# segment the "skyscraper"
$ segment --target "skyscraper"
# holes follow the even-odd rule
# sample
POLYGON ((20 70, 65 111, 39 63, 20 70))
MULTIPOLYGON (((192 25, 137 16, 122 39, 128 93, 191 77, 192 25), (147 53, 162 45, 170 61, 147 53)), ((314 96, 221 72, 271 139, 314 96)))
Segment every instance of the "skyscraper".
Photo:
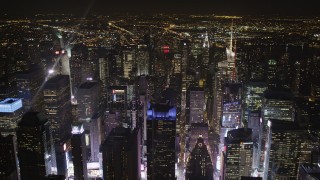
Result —
POLYGON ((19 179, 18 178, 17 165, 15 141, 15 139, 13 135, 3 136, 0 132, 0 179, 7 180, 19 179))
POLYGON ((43 70, 40 68, 34 68, 36 69, 32 69, 29 71, 20 72, 16 74, 17 86, 18 94, 18 98, 21 98, 23 102, 23 106, 26 111, 27 111, 31 108, 36 111, 43 111, 43 96, 41 96, 42 93, 40 88, 42 84, 45 79, 43 74, 43 70))
POLYGON ((91 118, 98 110, 99 104, 100 90, 98 82, 90 81, 86 81, 79 86, 78 91, 76 95, 77 100, 78 104, 78 110, 79 120, 83 122, 89 122, 91 118))
POLYGON ((113 129, 102 145, 101 150, 103 158, 103 175, 104 179, 117 180, 140 180, 140 150, 139 152, 140 145, 138 140, 141 135, 136 127, 132 132, 130 128, 125 128, 120 126, 113 129))
POLYGON ((312 153, 319 150, 319 129, 312 127, 301 127, 295 122, 286 121, 278 120, 272 120, 268 123, 270 130, 268 136, 267 145, 269 148, 269 156, 264 160, 267 165, 268 171, 265 170, 268 179, 276 179, 280 178, 293 179, 297 179, 297 176, 299 164, 308 163, 312 163, 312 153))
POLYGON ((237 180, 242 176, 250 176, 253 171, 252 166, 253 147, 252 134, 252 130, 247 128, 239 128, 241 129, 236 129, 229 131, 227 136, 225 139, 226 151, 225 174, 225 179, 230 180, 237 180))
POLYGON ((2 132, 2 134, 14 134, 18 124, 18 121, 21 119, 23 111, 22 106, 22 99, 14 98, 8 98, 1 101, 0 102, 0 132, 2 132))
POLYGON ((53 144, 50 125, 48 119, 45 118, 43 114, 36 112, 27 112, 22 118, 20 122, 18 123, 17 134, 18 155, 20 171, 21 178, 22 180, 37 179, 43 179, 47 175, 56 173, 56 165, 55 152, 53 144))
POLYGON ((168 179, 166 180, 175 179, 175 145, 176 123, 176 108, 167 104, 153 104, 149 106, 147 114, 147 166, 147 173, 148 179, 157 180, 168 179))
POLYGON ((186 174, 186 180, 213 180, 213 167, 210 155, 208 151, 207 144, 205 144, 204 139, 200 136, 198 137, 197 142, 192 151, 187 161, 186 174))
POLYGON ((75 179, 80 180, 86 180, 88 179, 87 164, 87 154, 85 138, 84 129, 82 124, 77 124, 72 126, 71 146, 72 159, 74 171, 74 175, 75 179))
POLYGON ((43 90, 44 102, 45 113, 52 126, 52 132, 55 143, 66 137, 70 136, 71 128, 71 103, 70 84, 69 75, 57 75, 46 82, 43 90))
POLYGON ((190 98, 189 102, 190 102, 189 106, 190 112, 189 124, 196 123, 202 123, 204 122, 204 118, 203 113, 204 115, 205 100, 204 93, 203 89, 199 88, 191 88, 190 91, 190 98))

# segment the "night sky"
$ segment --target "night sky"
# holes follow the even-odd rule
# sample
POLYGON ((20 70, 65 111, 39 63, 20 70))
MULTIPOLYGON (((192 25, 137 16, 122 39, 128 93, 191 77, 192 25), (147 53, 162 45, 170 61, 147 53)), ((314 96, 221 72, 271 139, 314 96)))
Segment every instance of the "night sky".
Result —
POLYGON ((106 14, 104 15, 119 13, 152 13, 156 12, 171 13, 187 13, 185 14, 195 13, 227 15, 306 15, 320 15, 320 2, 317 3, 317 0, 305 0, 301 1, 291 0, 266 0, 262 1, 260 0, 118 0, 114 1, 108 0, 7 0, 2 3, 0 8, 1 14, 18 15, 31 15, 39 13, 62 13, 67 14, 72 13, 80 16, 85 14, 86 10, 90 9, 89 14, 106 14), (87 8, 91 5, 92 3, 92 8, 87 8))

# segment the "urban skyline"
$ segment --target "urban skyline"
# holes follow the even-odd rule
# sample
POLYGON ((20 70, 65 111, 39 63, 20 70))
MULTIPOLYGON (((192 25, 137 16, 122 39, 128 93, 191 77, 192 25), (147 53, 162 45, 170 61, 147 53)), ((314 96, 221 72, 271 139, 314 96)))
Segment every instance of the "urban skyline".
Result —
MULTIPOLYGON (((77 3, 72 1, 64 2, 49 2, 46 7, 40 1, 27 4, 21 12, 15 12, 9 4, 0 21, 0 164, 0 179, 92 179, 183 180, 294 179, 320 179, 320 81, 320 19, 312 1, 308 4, 270 1, 259 5, 251 1, 237 2, 196 2, 191 0, 183 2, 156 1, 152 3, 145 1, 121 1, 114 3, 95 1, 77 3), (211 4, 217 7, 201 8, 211 4), (108 12, 107 6, 114 7, 108 12), (71 6, 75 8, 65 13, 71 6)), ((18 0, 10 2, 24 5, 18 0)))

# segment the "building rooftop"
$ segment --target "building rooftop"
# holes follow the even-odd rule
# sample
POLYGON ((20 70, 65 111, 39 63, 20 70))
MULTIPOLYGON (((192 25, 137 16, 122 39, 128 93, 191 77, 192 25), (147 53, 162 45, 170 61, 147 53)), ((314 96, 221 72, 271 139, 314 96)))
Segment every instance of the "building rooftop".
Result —
POLYGON ((248 142, 252 142, 252 129, 248 128, 241 128, 237 129, 231 130, 227 133, 226 142, 229 143, 235 143, 248 142))
POLYGON ((22 100, 18 98, 7 98, 1 101, 0 102, 0 113, 9 113, 14 112, 19 109, 22 108, 22 100))
POLYGON ((20 122, 19 121, 18 126, 29 127, 33 127, 43 125, 48 121, 46 117, 45 118, 44 114, 38 112, 34 112, 28 111, 30 112, 25 113, 22 118, 20 122))

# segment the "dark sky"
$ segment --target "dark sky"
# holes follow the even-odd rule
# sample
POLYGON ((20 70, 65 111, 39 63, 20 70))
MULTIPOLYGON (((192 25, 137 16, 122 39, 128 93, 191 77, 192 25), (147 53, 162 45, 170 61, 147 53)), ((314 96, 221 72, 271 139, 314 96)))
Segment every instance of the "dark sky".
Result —
POLYGON ((90 9, 89 14, 104 14, 106 15, 116 13, 152 13, 156 12, 183 13, 206 13, 224 15, 249 15, 262 14, 297 15, 320 15, 320 4, 319 0, 299 0, 301 1, 293 0, 113 0, 115 1, 107 0, 6 0, 1 4, 0 11, 1 14, 6 13, 10 15, 30 15, 40 13, 71 13, 81 15, 85 14, 86 10, 90 9), (91 5, 92 3, 92 8, 87 8, 91 5))

